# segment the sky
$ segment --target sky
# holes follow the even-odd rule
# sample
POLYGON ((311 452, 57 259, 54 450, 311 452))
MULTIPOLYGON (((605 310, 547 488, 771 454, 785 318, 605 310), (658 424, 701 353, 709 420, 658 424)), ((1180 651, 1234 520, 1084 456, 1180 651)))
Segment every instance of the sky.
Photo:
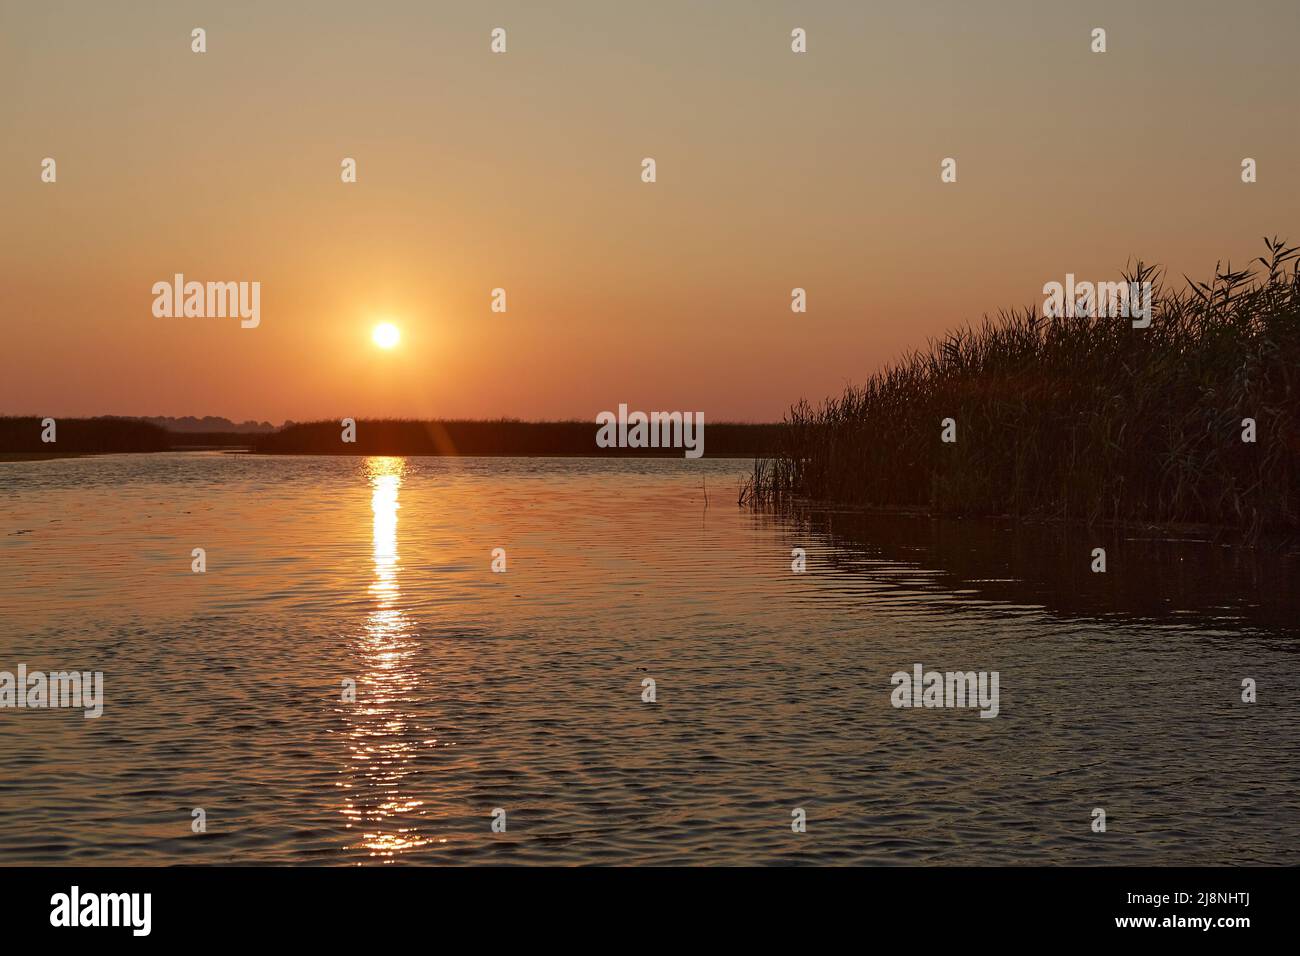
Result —
POLYGON ((702 411, 708 420, 778 421, 794 400, 828 397, 947 330, 1006 308, 1041 305, 1046 281, 1113 281, 1130 258, 1162 263, 1176 283, 1261 254, 1264 234, 1300 239, 1300 125, 1295 122, 1300 4, 1293 1, 1018 2, 462 2, 0 2, 0 415, 209 415, 275 421, 351 416, 579 418, 618 408, 702 411), (155 317, 153 285, 179 274, 193 280, 261 282, 260 325, 243 329, 237 318, 155 317), (369 336, 381 320, 401 328, 399 347, 379 350, 369 336), (957 159, 957 182, 940 182, 940 161, 957 159), (1241 182, 1242 158, 1257 160, 1258 182, 1241 182), (357 183, 341 182, 342 158, 357 160, 357 183), (806 289, 807 313, 790 311, 792 288, 806 289), (492 28, 506 29, 507 52, 490 52, 492 28), (790 31, 807 31, 807 53, 792 53, 790 31), (1106 29, 1107 52, 1091 53, 1093 28, 1106 29), (191 52, 193 28, 206 30, 207 52, 191 52), (492 289, 506 289, 506 313, 491 311, 492 289), (44 158, 56 159, 56 182, 41 182, 44 158), (656 160, 656 182, 641 181, 644 157, 656 160))

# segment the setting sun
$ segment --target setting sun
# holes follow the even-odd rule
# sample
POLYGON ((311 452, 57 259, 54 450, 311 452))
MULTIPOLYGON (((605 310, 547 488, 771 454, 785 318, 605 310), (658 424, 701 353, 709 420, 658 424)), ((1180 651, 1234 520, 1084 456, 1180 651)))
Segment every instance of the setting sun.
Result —
POLYGON ((396 346, 400 340, 400 331, 394 324, 385 322, 376 326, 372 333, 372 339, 377 346, 386 349, 390 349, 396 346))

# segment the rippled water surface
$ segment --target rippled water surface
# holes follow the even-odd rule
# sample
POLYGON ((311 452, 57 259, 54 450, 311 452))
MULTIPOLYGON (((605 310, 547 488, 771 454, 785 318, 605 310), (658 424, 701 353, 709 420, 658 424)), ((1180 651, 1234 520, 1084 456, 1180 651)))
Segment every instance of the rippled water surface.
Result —
POLYGON ((1208 543, 1040 535, 989 525, 826 515, 776 519, 735 508, 743 462, 261 457, 171 453, 0 464, 0 670, 102 670, 106 702, 98 720, 71 709, 0 709, 0 863, 1019 863, 1300 863, 1300 774, 1295 557, 1246 555, 1208 543), (892 708, 890 675, 919 663, 938 670, 999 671, 1000 711, 892 708), (1090 573, 1091 548, 1107 547, 1107 574, 1090 573), (792 548, 807 550, 807 572, 792 573, 792 548), (193 548, 206 549, 207 573, 191 572, 193 548), (1257 681, 1258 703, 1241 702, 1245 677, 1257 681), (1107 833, 1092 833, 1093 808, 1106 809, 1107 833), (492 573, 492 549, 505 548, 507 572, 492 573), (807 812, 807 833, 791 832, 793 809, 807 812), (205 811, 207 832, 191 832, 194 809, 205 811), (491 831, 494 809, 505 810, 506 832, 491 831), (645 679, 654 679, 657 701, 642 701, 645 679), (344 701, 344 681, 356 681, 356 702, 344 701))

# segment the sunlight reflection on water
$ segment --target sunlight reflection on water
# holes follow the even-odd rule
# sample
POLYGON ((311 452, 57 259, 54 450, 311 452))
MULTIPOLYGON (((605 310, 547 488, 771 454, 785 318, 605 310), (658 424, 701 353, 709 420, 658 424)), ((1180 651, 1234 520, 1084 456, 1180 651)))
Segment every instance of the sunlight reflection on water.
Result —
POLYGON ((346 771, 344 813, 350 828, 362 831, 352 847, 368 851, 372 857, 390 857, 428 844, 415 822, 422 804, 405 785, 416 771, 413 765, 417 744, 412 738, 416 717, 403 709, 418 689, 418 679, 412 668, 418 637, 411 620, 400 608, 398 532, 399 493, 405 468, 403 458, 377 457, 366 460, 366 468, 372 489, 374 579, 368 589, 374 604, 356 640, 361 676, 357 686, 358 699, 349 713, 349 765, 346 771))

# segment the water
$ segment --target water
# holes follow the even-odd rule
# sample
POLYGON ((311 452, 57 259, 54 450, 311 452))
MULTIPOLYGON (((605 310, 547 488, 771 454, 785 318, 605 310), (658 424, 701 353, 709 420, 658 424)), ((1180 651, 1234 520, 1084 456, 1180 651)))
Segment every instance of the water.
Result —
POLYGON ((1257 557, 1211 545, 1021 531, 980 523, 817 515, 783 519, 735 508, 741 461, 283 458, 174 453, 0 464, 0 670, 103 670, 105 715, 89 721, 77 710, 0 710, 0 864, 265 863, 577 863, 1300 864, 1295 556, 1257 557), (892 708, 890 676, 919 662, 932 669, 999 671, 1000 711, 892 708), (1094 546, 1108 547, 1107 574, 1087 570, 1094 546), (1258 703, 1241 703, 1241 678, 1258 681, 1258 703), (791 573, 791 548, 807 549, 807 573, 791 573), (207 573, 191 573, 192 548, 206 548, 207 573), (492 549, 506 549, 507 573, 491 573, 492 549), (793 809, 807 812, 807 833, 791 832, 793 809), (1107 811, 1107 833, 1090 831, 1096 807, 1107 811), (642 702, 643 679, 656 681, 656 703, 642 702), (491 832, 494 809, 506 810, 506 832, 491 832), (195 808, 206 813, 206 833, 190 830, 195 808), (357 702, 343 701, 343 681, 356 680, 357 702))

